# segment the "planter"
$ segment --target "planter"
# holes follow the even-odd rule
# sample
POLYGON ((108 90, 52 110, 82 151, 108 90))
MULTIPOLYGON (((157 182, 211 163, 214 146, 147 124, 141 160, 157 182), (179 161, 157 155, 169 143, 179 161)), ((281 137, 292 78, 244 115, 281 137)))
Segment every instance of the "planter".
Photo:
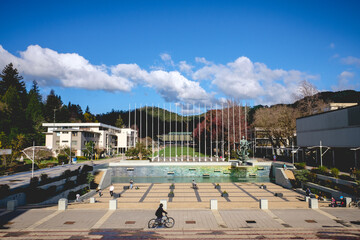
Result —
POLYGON ((170 193, 169 192, 168 197, 174 197, 174 193, 170 193))
POLYGON ((351 187, 359 185, 357 183, 357 182, 350 181, 336 178, 332 177, 319 174, 317 174, 317 178, 321 180, 329 180, 337 184, 339 184, 351 187))
POLYGON ((224 197, 228 197, 229 196, 228 193, 222 193, 221 196, 224 197))

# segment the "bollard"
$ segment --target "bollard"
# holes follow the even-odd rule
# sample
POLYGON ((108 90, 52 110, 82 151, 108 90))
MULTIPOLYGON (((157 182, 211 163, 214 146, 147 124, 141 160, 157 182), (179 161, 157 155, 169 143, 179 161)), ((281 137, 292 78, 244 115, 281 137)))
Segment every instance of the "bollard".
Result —
POLYGON ((305 202, 309 202, 310 197, 309 196, 305 196, 305 202))
POLYGON ((217 210, 218 208, 217 199, 211 199, 210 202, 210 209, 213 210, 217 210))
POLYGON ((9 200, 11 201, 7 201, 7 211, 15 211, 17 204, 17 200, 9 200))
POLYGON ((315 198, 310 198, 309 201, 309 208, 314 209, 318 209, 318 200, 315 198))
POLYGON ((167 210, 167 200, 163 199, 159 201, 161 202, 160 203, 164 204, 163 205, 163 209, 166 210, 167 210))
POLYGON ((95 203, 96 201, 95 197, 91 197, 90 199, 90 203, 95 203))
POLYGON ((266 199, 260 199, 260 209, 268 209, 268 200, 266 199))
POLYGON ((346 207, 349 207, 350 205, 351 200, 352 202, 352 198, 348 197, 343 198, 345 199, 345 203, 346 207))
POLYGON ((66 210, 67 208, 68 203, 68 199, 64 198, 60 198, 62 199, 59 199, 58 204, 58 210, 66 210))
POLYGON ((116 210, 117 208, 117 199, 113 199, 109 200, 109 210, 116 210))

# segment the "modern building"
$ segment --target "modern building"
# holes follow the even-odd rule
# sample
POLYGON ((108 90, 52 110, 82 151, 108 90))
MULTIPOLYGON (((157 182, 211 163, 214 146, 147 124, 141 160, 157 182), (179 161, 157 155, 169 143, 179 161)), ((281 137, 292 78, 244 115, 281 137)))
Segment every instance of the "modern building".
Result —
POLYGON ((47 128, 45 145, 53 150, 54 154, 58 150, 64 147, 69 147, 73 150, 75 150, 77 156, 82 156, 87 143, 91 141, 94 143, 95 147, 102 150, 107 156, 116 153, 124 153, 129 147, 134 147, 137 140, 137 133, 135 130, 128 128, 119 128, 101 123, 43 123, 43 126, 47 128))
POLYGON ((348 108, 341 108, 337 110, 325 112, 305 117, 299 118, 296 120, 297 132, 297 145, 302 148, 316 151, 316 160, 319 165, 323 160, 325 165, 332 166, 342 169, 347 170, 351 167, 359 167, 360 145, 360 105, 356 105, 348 108))

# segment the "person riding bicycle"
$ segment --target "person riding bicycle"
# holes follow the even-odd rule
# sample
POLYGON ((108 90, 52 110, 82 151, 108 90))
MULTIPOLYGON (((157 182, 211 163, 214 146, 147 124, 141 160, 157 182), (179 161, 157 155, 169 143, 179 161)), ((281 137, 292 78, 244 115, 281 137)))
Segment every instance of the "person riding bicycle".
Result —
POLYGON ((161 226, 162 222, 161 222, 163 215, 163 213, 167 214, 167 213, 163 208, 163 204, 161 203, 155 214, 157 218, 157 220, 160 224, 161 226))

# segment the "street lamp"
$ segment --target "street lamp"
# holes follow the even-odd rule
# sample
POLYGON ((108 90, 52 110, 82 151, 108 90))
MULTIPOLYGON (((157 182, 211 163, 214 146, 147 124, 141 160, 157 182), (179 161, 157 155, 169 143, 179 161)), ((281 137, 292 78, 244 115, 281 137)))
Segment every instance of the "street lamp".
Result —
POLYGON ((320 139, 320 145, 318 146, 309 147, 309 149, 311 149, 319 147, 320 149, 320 164, 322 167, 322 160, 323 154, 324 156, 326 152, 330 149, 332 148, 326 146, 322 146, 322 142, 320 139), (322 153, 322 149, 323 147, 327 148, 324 153, 322 153))

